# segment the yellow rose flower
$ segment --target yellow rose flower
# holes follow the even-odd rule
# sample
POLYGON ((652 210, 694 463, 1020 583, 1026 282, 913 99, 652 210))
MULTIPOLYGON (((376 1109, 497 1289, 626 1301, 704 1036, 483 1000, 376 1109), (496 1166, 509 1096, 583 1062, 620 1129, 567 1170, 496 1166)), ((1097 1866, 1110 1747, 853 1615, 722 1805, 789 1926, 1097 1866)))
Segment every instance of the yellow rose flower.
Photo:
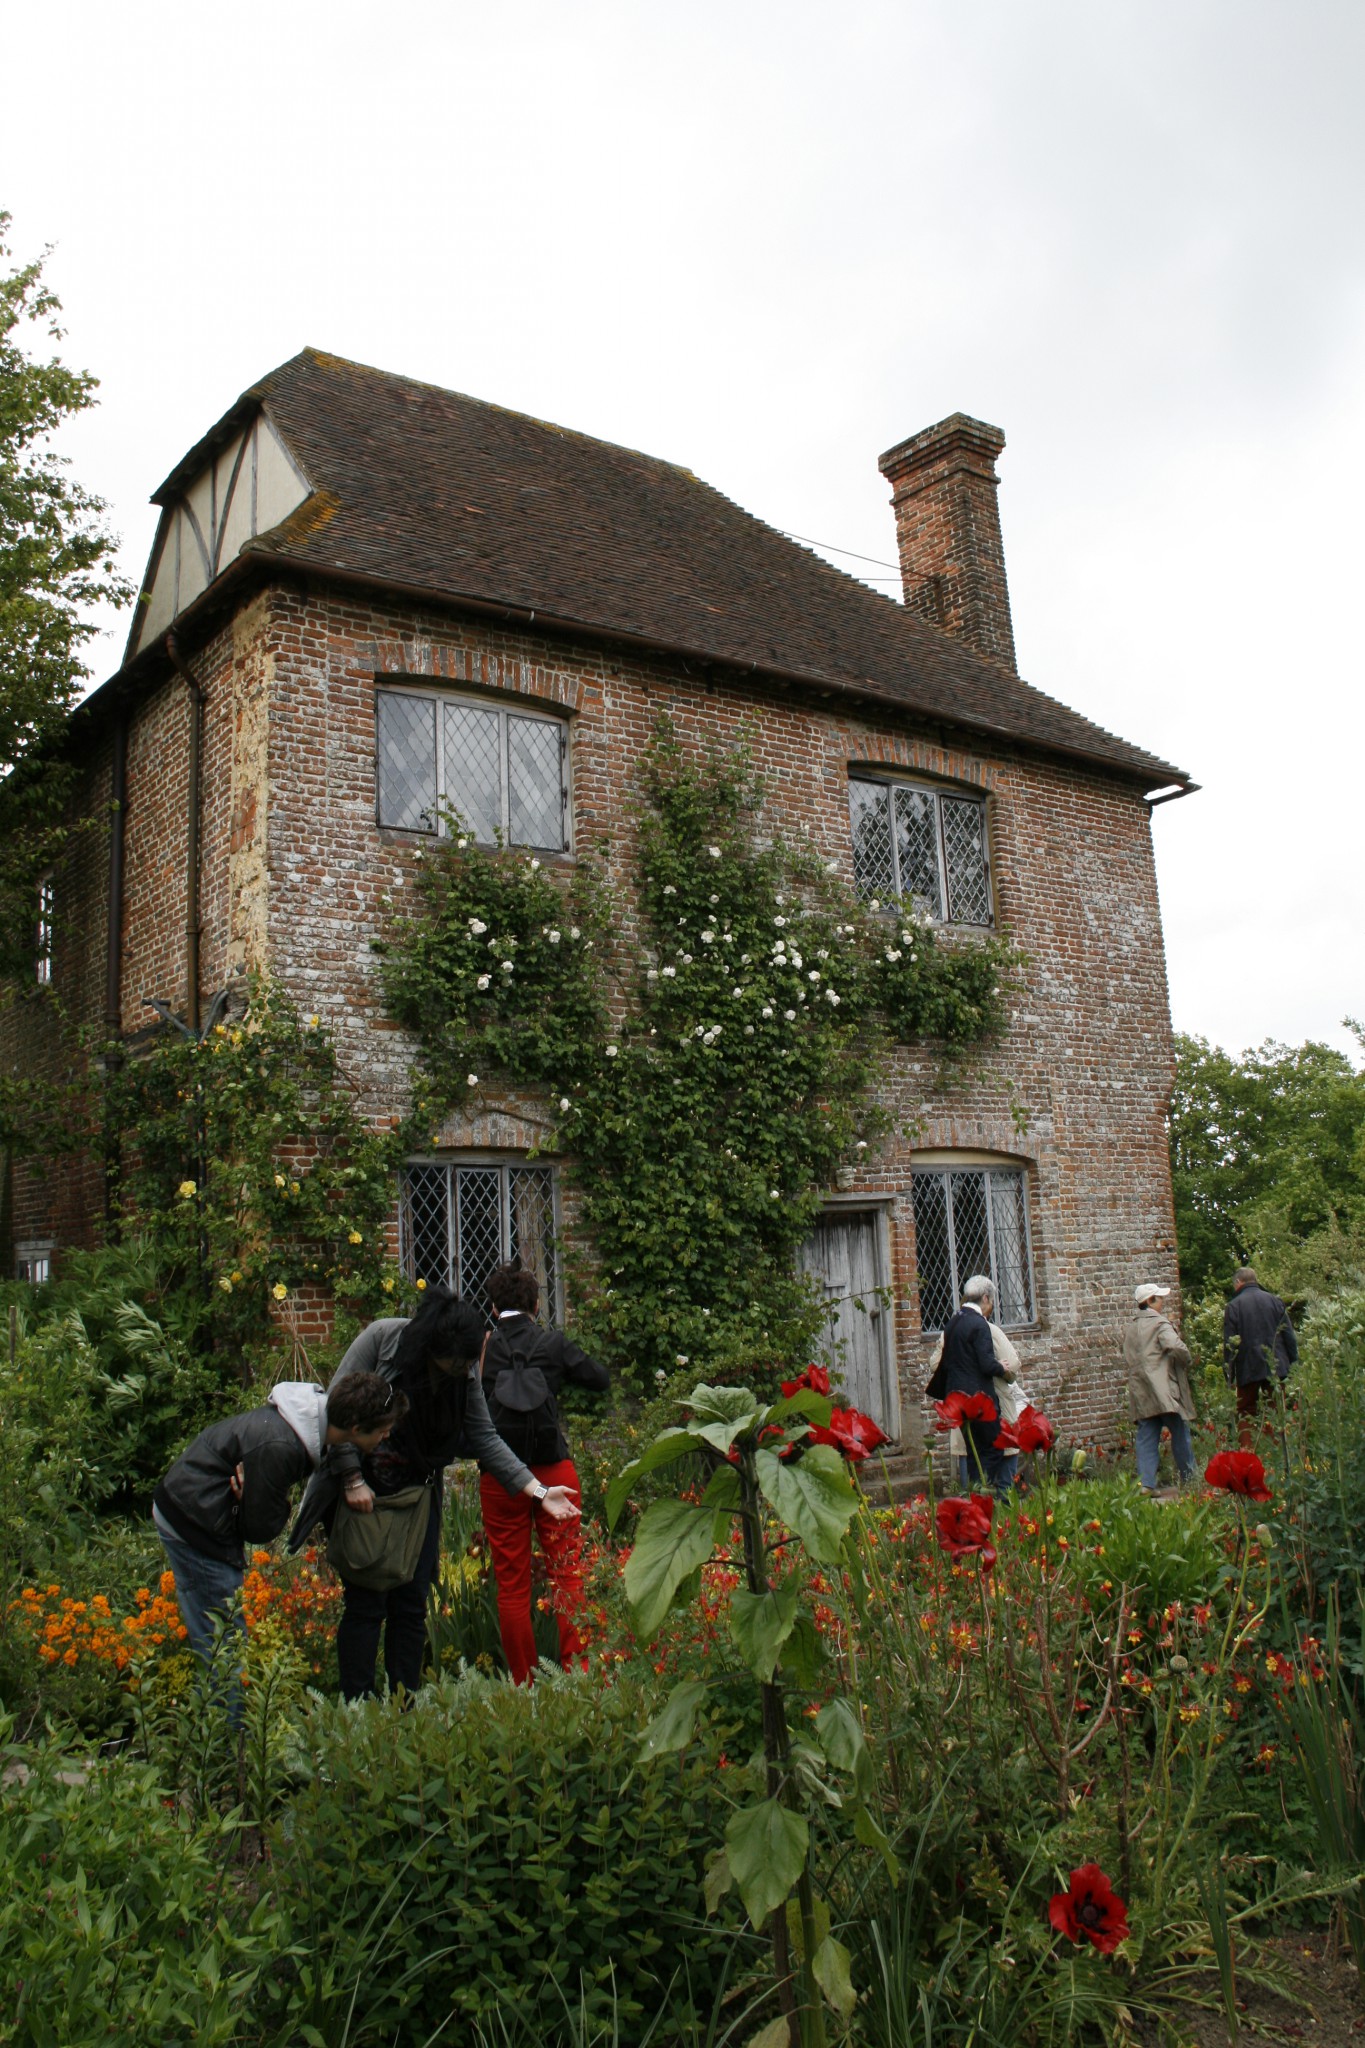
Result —
POLYGON ((358 1231, 352 1230, 348 1235, 348 1242, 353 1245, 357 1245, 363 1242, 362 1234, 358 1231))
POLYGON ((419 1278, 416 1282, 416 1289, 420 1292, 425 1290, 426 1286, 425 1280, 419 1278))
POLYGON ((281 1282, 276 1282, 271 1290, 272 1296, 277 1301, 282 1301, 287 1298, 288 1290, 286 1286, 281 1282))
POLYGON ((187 1200, 193 1198, 197 1192, 197 1182, 192 1179, 187 1179, 179 1183, 178 1194, 181 1199, 187 1200))
POLYGON ((231 1277, 225 1275, 220 1277, 218 1284, 223 1291, 231 1293, 233 1284, 231 1277))

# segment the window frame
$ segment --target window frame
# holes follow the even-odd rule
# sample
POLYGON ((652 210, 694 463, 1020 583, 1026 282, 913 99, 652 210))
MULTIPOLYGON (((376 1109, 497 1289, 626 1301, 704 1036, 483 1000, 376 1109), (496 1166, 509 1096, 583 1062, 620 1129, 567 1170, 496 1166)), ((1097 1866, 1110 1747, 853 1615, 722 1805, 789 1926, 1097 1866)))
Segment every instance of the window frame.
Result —
POLYGON ((410 1281, 417 1277, 409 1238, 408 1175, 414 1168, 437 1169, 446 1175, 447 1252, 444 1284, 455 1286, 460 1275, 458 1255, 458 1200, 451 1182, 461 1168, 497 1172, 499 1176, 499 1259, 507 1258, 511 1242, 511 1174, 519 1170, 549 1175, 551 1236, 549 1245, 552 1301, 542 1297, 539 1312, 554 1328, 562 1328, 565 1309, 562 1245, 563 1241, 560 1174, 557 1161, 478 1150, 412 1154, 403 1160, 399 1173, 398 1208, 399 1267, 410 1281))
POLYGON ((924 1318, 924 1299, 920 1276, 920 1220, 915 1205, 915 1183, 932 1177, 941 1182, 949 1260, 949 1281, 953 1303, 961 1303, 961 1288, 971 1273, 959 1272, 953 1202, 953 1176, 978 1173, 984 1181, 985 1208, 990 1277, 995 1291, 996 1319, 1005 1330, 1026 1330, 1039 1328, 1039 1313, 1031 1230, 1030 1175, 1027 1165, 1006 1160, 984 1160, 967 1156, 959 1162, 937 1158, 912 1166, 910 1193, 916 1243, 916 1290, 918 1295, 921 1334, 939 1335, 947 1323, 927 1323, 924 1318), (1027 1291, 1027 1317, 1007 1321, 1000 1311, 1002 1306, 995 1222, 993 1179, 1007 1177, 1019 1183, 1019 1207, 1023 1228, 1023 1276, 1027 1291))
MULTIPOLYGON (((443 705, 461 704, 498 718, 499 800, 504 846, 520 846, 533 853, 563 856, 573 853, 570 721, 565 711, 519 697, 508 702, 508 693, 437 687, 399 677, 376 679, 374 709, 375 814, 378 828, 416 838, 445 837, 450 833, 445 808, 458 809, 445 784, 445 719, 440 715, 443 705), (380 701, 385 695, 411 697, 436 706, 434 782, 436 810, 430 826, 397 824, 383 817, 383 779, 380 701), (561 844, 553 848, 510 838, 511 790, 509 720, 514 717, 555 727, 559 744, 561 844)), ((491 847, 497 842, 474 835, 476 844, 491 847)))
MULTIPOLYGON (((975 785, 946 784, 911 775, 893 773, 855 763, 849 767, 850 843, 853 848, 851 788, 855 782, 887 789, 888 835, 897 896, 913 901, 913 895, 903 889, 894 812, 894 791, 900 787, 933 799, 935 836, 940 892, 948 914, 931 920, 932 924, 972 931, 995 930, 998 920, 992 844, 992 808, 988 792, 975 785), (953 915, 954 905, 943 812, 944 799, 973 804, 980 810, 983 866, 990 915, 983 922, 953 915)), ((854 889, 862 895, 857 875, 856 850, 854 846, 854 889)))
POLYGON ((37 906, 35 933, 35 974, 37 987, 48 988, 52 985, 55 917, 55 872, 48 868, 39 877, 36 884, 37 906))

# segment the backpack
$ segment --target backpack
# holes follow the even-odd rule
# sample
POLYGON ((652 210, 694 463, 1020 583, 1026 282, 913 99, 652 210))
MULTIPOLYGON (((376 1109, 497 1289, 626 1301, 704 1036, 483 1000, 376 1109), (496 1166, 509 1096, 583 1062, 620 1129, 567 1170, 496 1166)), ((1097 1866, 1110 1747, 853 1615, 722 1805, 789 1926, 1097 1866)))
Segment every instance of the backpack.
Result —
POLYGON ((493 1427, 504 1441, 527 1466, 556 1462, 560 1450, 559 1409, 540 1362, 550 1349, 547 1334, 533 1323, 523 1323, 512 1338, 502 1328, 491 1333, 484 1357, 483 1385, 493 1427))

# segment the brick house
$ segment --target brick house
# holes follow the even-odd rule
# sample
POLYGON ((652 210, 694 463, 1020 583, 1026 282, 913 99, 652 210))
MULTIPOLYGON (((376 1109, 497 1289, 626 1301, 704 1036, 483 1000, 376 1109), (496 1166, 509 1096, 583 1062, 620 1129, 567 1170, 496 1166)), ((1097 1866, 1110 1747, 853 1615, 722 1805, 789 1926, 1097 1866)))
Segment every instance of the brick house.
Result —
MULTIPOLYGON (((73 1019, 133 1036, 157 997, 194 1024, 237 972, 264 965, 330 1027, 368 1113, 379 1119, 404 1102, 411 1046, 383 1013, 372 946, 446 795, 476 827, 566 863, 607 826, 617 830, 636 763, 661 711, 698 742, 727 742, 753 721, 770 804, 870 898, 903 890, 934 918, 968 931, 1003 927, 1028 956, 1024 991, 1007 1037, 945 1079, 928 1049, 891 1058, 883 1083, 900 1134, 834 1190, 804 1260, 827 1287, 855 1397, 907 1444, 918 1436, 925 1357, 968 1272, 988 1268, 1027 1365, 1028 1386, 1075 1433, 1103 1432, 1117 1405, 1117 1331, 1138 1278, 1176 1279, 1165 1125, 1173 1061, 1150 830, 1151 807, 1193 787, 1181 772, 1092 724, 1018 678, 996 500, 1000 431, 957 414, 880 458, 892 492, 906 602, 872 593, 674 465, 413 381, 307 350, 246 391, 154 494, 162 515, 123 666, 75 715, 91 811, 109 819, 41 889, 36 996, 10 1015, 11 1055, 36 1064, 59 1056, 42 989, 57 989, 73 1019)), ((470 1285, 513 1244, 538 1261, 556 1314, 557 1167, 527 1157, 543 1130, 534 1101, 483 1099, 404 1174, 392 1226, 409 1272, 470 1285)), ((98 1161, 40 1171, 15 1164, 7 1199, 14 1259, 38 1275, 54 1247, 90 1239, 103 1211, 98 1161)))

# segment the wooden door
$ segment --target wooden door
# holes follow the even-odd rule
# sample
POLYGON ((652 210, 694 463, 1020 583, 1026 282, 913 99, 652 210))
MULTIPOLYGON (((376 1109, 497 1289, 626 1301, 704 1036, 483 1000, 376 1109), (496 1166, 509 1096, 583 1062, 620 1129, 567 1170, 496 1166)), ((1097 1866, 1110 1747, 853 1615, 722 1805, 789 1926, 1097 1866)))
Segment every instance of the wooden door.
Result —
POLYGON ((798 1255, 799 1265, 822 1287, 827 1303, 827 1336, 821 1352, 831 1370, 842 1375, 841 1393, 847 1402, 871 1416, 892 1440, 899 1434, 899 1416, 892 1364, 890 1318, 882 1267, 881 1219, 878 1211, 835 1208, 824 1213, 798 1255))

